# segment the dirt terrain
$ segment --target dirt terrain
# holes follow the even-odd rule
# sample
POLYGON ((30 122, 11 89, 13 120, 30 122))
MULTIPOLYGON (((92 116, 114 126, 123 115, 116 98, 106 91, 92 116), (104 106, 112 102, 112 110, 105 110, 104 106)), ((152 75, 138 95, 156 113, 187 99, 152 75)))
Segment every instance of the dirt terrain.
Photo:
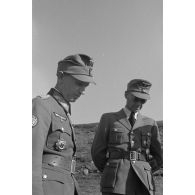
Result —
MULTIPOLYGON (((75 125, 75 129, 77 144, 77 161, 76 172, 75 176, 80 186, 82 195, 101 195, 100 190, 99 183, 101 175, 100 174, 97 170, 92 161, 90 152, 91 146, 94 136, 95 131, 98 125, 98 123, 91 123, 89 124, 83 124, 75 125)), ((163 195, 163 170, 160 170, 160 171, 156 173, 154 177, 156 186, 156 195, 163 195)), ((157 122, 159 127, 161 139, 161 144, 163 144, 163 121, 159 121, 157 122)))

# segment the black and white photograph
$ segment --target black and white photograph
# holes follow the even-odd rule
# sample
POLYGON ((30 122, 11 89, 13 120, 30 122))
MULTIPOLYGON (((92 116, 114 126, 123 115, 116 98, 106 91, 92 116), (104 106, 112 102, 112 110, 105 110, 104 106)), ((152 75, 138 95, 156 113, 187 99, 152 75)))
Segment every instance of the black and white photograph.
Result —
POLYGON ((17 194, 48 195, 173 195, 194 194, 194 166, 195 162, 194 153, 194 142, 195 132, 193 127, 194 115, 194 69, 195 61, 194 54, 195 36, 194 20, 195 16, 193 0, 48 0, 17 1, 1 1, 0 12, 0 19, 1 29, 0 33, 1 73, 0 79, 1 87, 1 94, 0 98, 1 106, 1 155, 0 159, 1 175, 1 183, 0 194, 13 195, 17 194))
POLYGON ((79 0, 32 0, 32 7, 32 195, 163 195, 163 0, 79 0))
POLYGON ((194 1, 190 0, 50 0, 15 1, 1 1, 0 12, 0 18, 1 84, 1 155, 0 159, 1 173, 1 183, 0 194, 66 195, 173 195, 194 194, 194 139, 195 135, 193 126, 194 116, 194 66, 195 62, 194 53, 195 38, 194 17, 194 1))

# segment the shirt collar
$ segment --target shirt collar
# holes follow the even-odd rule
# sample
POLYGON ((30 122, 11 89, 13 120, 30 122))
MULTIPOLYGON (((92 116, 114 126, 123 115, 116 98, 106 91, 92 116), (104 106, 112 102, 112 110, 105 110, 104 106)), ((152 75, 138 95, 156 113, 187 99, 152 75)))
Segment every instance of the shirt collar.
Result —
MULTIPOLYGON (((127 117, 128 120, 131 114, 131 111, 126 107, 123 108, 123 109, 127 117)), ((135 119, 137 119, 138 113, 137 111, 135 114, 135 119)))

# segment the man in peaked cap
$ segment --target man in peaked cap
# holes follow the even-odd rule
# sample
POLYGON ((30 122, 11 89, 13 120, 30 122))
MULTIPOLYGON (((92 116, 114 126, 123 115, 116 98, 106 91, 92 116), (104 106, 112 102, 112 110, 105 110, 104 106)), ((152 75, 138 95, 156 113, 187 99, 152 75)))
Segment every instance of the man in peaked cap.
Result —
POLYGON ((129 195, 154 195, 155 189, 152 173, 162 167, 162 153, 157 123, 151 118, 141 115, 140 111, 144 103, 151 98, 149 92, 151 87, 151 83, 142 79, 135 79, 128 82, 127 89, 125 92, 126 106, 117 112, 103 114, 94 138, 91 150, 92 158, 99 171, 103 172, 100 183, 102 195, 114 195, 118 194, 129 195))
POLYGON ((71 112, 70 103, 76 101, 84 92, 86 87, 91 83, 95 83, 92 75, 93 61, 89 56, 82 54, 77 54, 66 57, 66 58, 58 62, 57 77, 57 82, 55 88, 51 88, 46 97, 37 97, 33 99, 32 106, 32 173, 32 195, 75 195, 79 194, 78 184, 74 177, 75 159, 76 146, 75 143, 75 135, 73 127, 71 123, 70 116, 71 112))

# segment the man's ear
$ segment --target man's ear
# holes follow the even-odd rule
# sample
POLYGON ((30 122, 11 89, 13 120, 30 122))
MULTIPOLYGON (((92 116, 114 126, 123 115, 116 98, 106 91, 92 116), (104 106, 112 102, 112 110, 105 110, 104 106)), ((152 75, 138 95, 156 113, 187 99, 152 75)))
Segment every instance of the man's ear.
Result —
POLYGON ((126 91, 125 90, 124 97, 127 98, 128 92, 126 91))
POLYGON ((61 80, 63 77, 64 73, 60 71, 57 73, 58 80, 59 78, 61 80))

